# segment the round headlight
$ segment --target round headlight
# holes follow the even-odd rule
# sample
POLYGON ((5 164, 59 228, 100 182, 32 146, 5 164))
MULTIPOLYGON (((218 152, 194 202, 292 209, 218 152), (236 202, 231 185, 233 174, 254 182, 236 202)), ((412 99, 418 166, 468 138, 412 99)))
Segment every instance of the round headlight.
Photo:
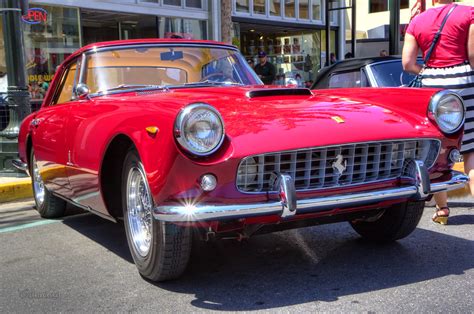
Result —
POLYGON ((448 90, 444 90, 437 93, 432 97, 429 108, 429 113, 432 119, 434 119, 440 128, 444 133, 451 134, 456 132, 463 126, 465 118, 465 107, 463 102, 460 96, 455 93, 448 90))
POLYGON ((195 103, 184 108, 178 115, 175 122, 175 135, 178 142, 184 149, 193 154, 199 156, 206 156, 215 152, 222 144, 224 137, 224 125, 220 114, 212 106, 201 103, 195 103))

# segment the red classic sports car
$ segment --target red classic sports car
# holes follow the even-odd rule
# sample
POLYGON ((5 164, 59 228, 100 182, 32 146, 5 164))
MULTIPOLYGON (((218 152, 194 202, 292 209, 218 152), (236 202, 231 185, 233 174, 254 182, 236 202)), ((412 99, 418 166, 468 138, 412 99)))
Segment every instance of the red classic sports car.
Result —
POLYGON ((36 208, 43 217, 50 218, 63 216, 66 201, 113 221, 123 220, 131 254, 141 275, 151 280, 159 281, 178 277, 184 270, 190 257, 192 233, 204 240, 223 237, 241 239, 263 233, 324 223, 348 221, 361 236, 374 241, 393 241, 407 236, 415 229, 423 211, 425 201, 435 192, 462 188, 468 179, 465 175, 452 171, 451 167, 458 158, 465 110, 462 100, 453 92, 425 89, 357 89, 315 90, 264 86, 235 47, 213 41, 167 40, 149 39, 100 43, 87 46, 72 54, 59 68, 40 110, 27 117, 22 123, 19 138, 19 159, 14 163, 31 174, 36 208))

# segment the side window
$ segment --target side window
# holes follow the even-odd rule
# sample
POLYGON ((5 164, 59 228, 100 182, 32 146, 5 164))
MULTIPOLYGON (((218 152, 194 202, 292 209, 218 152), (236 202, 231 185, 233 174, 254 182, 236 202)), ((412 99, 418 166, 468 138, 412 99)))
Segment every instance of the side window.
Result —
POLYGON ((329 80, 329 88, 344 88, 357 87, 361 87, 361 72, 359 71, 353 71, 355 72, 351 72, 337 73, 332 75, 329 80))
POLYGON ((76 80, 76 72, 77 67, 76 63, 73 63, 65 72, 61 80, 58 93, 54 102, 54 104, 61 104, 72 100, 73 96, 73 92, 76 80))

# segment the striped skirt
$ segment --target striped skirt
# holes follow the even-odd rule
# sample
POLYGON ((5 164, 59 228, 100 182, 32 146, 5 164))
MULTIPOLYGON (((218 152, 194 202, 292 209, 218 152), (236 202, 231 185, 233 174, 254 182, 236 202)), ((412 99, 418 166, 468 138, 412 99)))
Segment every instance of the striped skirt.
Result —
POLYGON ((423 71, 422 78, 423 87, 428 87, 448 89, 455 91, 462 97, 466 106, 466 119, 464 129, 464 135, 462 140, 461 153, 467 153, 474 152, 474 69, 468 64, 464 64, 445 68, 427 68, 423 71))

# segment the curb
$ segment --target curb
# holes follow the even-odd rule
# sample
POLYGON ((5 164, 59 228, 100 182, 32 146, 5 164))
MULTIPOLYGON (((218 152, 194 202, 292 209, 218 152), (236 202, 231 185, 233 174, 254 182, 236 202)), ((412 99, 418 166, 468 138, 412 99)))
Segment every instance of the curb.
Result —
POLYGON ((16 180, 12 182, 4 183, 0 183, 0 203, 2 203, 19 200, 33 197, 31 182, 31 178, 24 178, 26 179, 16 180))

